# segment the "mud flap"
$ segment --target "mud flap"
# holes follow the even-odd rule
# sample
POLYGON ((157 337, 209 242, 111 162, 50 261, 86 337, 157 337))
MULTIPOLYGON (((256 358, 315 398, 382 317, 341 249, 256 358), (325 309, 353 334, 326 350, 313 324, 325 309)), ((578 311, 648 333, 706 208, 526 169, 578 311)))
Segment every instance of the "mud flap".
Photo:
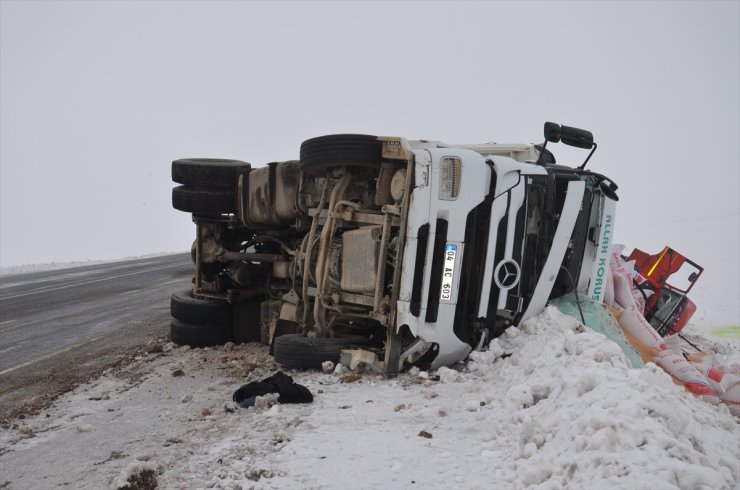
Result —
POLYGON ((384 375, 389 378, 393 378, 397 377, 400 368, 401 342, 401 334, 397 332, 397 329, 393 327, 389 327, 387 331, 387 335, 384 361, 385 365, 384 370, 384 375))

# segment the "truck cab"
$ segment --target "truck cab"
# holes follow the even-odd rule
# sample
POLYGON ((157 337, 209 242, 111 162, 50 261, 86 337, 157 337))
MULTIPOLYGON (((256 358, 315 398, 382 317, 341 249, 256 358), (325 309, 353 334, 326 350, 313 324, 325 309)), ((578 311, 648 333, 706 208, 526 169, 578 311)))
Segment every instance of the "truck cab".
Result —
POLYGON ((431 367, 452 364, 506 329, 542 311, 551 295, 560 296, 576 289, 590 296, 595 294, 597 277, 590 276, 599 260, 607 257, 598 246, 605 238, 604 224, 613 225, 615 201, 600 192, 598 179, 588 173, 552 164, 535 164, 540 155, 534 145, 460 145, 455 147, 440 144, 413 150, 415 166, 414 196, 410 206, 400 294, 397 306, 398 326, 407 326, 412 334, 437 346, 438 352, 431 367))

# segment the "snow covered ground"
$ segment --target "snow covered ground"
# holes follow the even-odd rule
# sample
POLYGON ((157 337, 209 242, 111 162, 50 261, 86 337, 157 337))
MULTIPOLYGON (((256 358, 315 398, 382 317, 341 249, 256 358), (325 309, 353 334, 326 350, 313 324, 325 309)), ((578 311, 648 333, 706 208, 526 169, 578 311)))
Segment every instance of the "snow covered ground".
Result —
MULTIPOLYGON (((589 488, 732 489, 740 487, 740 422, 723 405, 713 406, 688 394, 655 364, 633 370, 617 345, 550 307, 544 313, 496 339, 487 352, 473 353, 467 363, 433 372, 405 372, 393 381, 368 372, 357 377, 334 373, 289 371, 291 376, 315 395, 312 404, 275 404, 269 396, 259 400, 258 408, 240 409, 231 400, 232 392, 245 382, 262 380, 278 370, 262 345, 253 344, 206 349, 177 348, 162 339, 163 352, 144 354, 123 370, 110 372, 60 398, 49 410, 0 431, 0 489, 17 489, 66 487, 95 489, 117 487, 136 475, 143 489, 156 480, 160 488, 327 488, 589 488)), ((740 370, 738 340, 718 341, 694 334, 691 338, 716 355, 729 370, 740 370)))

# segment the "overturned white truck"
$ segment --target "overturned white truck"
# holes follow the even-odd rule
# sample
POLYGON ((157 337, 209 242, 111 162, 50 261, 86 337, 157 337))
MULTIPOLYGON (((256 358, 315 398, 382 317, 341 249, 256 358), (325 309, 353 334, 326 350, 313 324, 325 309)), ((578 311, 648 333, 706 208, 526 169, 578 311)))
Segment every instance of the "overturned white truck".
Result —
POLYGON ((197 235, 191 250, 196 269, 191 288, 172 297, 172 341, 193 346, 257 340, 270 344, 275 361, 289 368, 319 368, 324 360, 337 360, 341 349, 356 345, 377 356, 377 364, 391 377, 409 363, 433 368, 458 362, 509 327, 541 312, 549 298, 577 291, 600 300, 614 218, 617 185, 608 178, 584 168, 596 148, 591 132, 547 122, 543 145, 517 144, 452 145, 431 141, 349 134, 323 136, 302 142, 299 161, 273 162, 257 169, 242 161, 186 158, 172 163, 174 208, 192 213, 197 235), (546 146, 549 141, 592 150, 579 167, 560 166, 546 146))

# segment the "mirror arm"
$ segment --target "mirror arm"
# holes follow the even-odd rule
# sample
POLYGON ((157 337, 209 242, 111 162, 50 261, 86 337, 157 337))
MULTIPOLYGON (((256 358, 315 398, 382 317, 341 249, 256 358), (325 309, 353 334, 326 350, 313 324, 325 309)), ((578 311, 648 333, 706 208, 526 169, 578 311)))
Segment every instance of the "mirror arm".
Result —
POLYGON ((537 160, 534 164, 541 165, 543 164, 541 162, 545 153, 546 146, 548 142, 546 138, 542 146, 537 160))
POLYGON ((578 168, 580 170, 584 169, 585 165, 587 164, 589 160, 596 150, 597 149, 597 145, 594 141, 593 144, 592 142, 593 146, 591 150, 591 151, 586 159, 578 168))

